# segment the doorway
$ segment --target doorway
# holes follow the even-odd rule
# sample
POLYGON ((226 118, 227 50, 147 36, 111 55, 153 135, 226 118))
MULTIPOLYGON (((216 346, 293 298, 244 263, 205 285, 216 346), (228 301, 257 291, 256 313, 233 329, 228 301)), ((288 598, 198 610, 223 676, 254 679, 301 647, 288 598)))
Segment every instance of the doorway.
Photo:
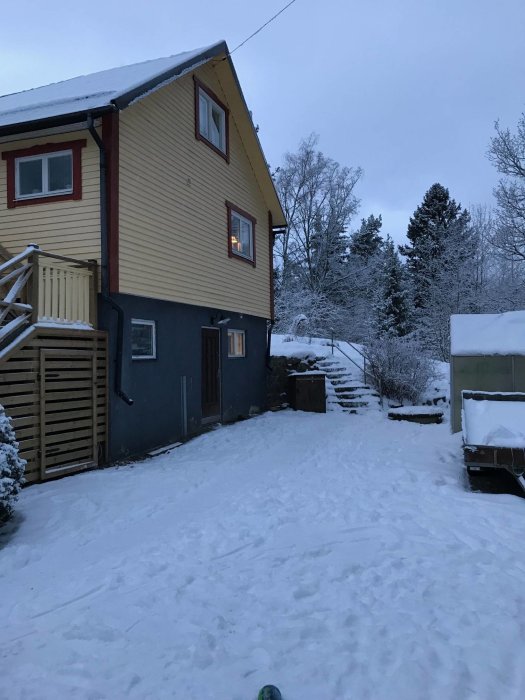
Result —
POLYGON ((202 396, 201 400, 202 410, 202 420, 206 422, 211 422, 215 420, 220 420, 221 415, 220 356, 220 329, 216 328, 202 328, 202 396))

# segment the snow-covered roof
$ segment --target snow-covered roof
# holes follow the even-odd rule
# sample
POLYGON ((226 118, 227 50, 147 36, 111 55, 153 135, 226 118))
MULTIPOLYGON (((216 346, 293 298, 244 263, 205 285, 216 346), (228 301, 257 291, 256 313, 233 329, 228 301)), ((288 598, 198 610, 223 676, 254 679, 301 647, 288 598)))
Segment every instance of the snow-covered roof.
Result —
POLYGON ((96 113, 127 106, 130 102, 167 81, 183 74, 187 71, 217 55, 227 52, 226 42, 222 41, 210 46, 164 58, 160 58, 126 66, 111 69, 0 97, 0 132, 20 131, 21 126, 43 121, 51 121, 58 118, 77 117, 89 111, 96 113))
POLYGON ((525 355, 525 311, 520 310, 498 314, 467 314, 451 316, 451 355, 456 356, 505 355, 525 355))

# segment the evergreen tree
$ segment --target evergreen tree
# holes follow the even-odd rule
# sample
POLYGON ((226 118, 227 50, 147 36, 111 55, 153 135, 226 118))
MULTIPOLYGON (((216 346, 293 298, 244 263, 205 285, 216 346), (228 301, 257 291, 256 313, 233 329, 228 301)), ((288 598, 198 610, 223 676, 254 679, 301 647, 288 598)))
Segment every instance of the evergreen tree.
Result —
POLYGON ((409 222, 407 237, 412 245, 399 246, 400 253, 407 257, 408 269, 411 275, 414 289, 414 300, 416 307, 420 308, 425 305, 428 290, 432 283, 439 268, 439 262, 445 249, 447 236, 452 229, 457 236, 458 230, 467 232, 469 221, 469 215, 467 211, 462 209, 460 204, 451 199, 448 189, 436 182, 426 193, 422 203, 415 211, 409 222))
POLYGON ((351 254, 367 259, 379 252, 383 242, 380 232, 382 225, 382 218, 380 214, 377 218, 372 214, 366 219, 362 218, 360 228, 352 234, 350 242, 350 250, 351 254))
POLYGON ((348 238, 345 232, 345 227, 336 215, 324 218, 320 216, 315 221, 313 227, 313 233, 311 237, 311 267, 310 278, 314 290, 325 294, 335 301, 339 301, 342 286, 341 282, 347 274, 348 246, 348 238))
POLYGON ((17 499, 23 479, 25 465, 25 461, 18 456, 18 444, 16 441, 14 432, 9 419, 6 415, 2 406, 0 406, 0 524, 11 516, 13 509, 13 504, 17 499))
POLYGON ((392 240, 389 236, 384 244, 383 262, 379 284, 378 300, 375 308, 377 329, 379 335, 387 335, 401 337, 407 335, 410 330, 410 301, 403 266, 392 240))

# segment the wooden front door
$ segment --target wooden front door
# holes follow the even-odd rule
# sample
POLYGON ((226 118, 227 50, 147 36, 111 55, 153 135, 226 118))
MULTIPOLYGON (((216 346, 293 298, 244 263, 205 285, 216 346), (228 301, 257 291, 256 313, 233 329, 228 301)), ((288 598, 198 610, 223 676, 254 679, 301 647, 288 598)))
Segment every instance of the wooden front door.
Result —
POLYGON ((221 409, 220 402, 220 330, 216 328, 202 328, 202 417, 203 421, 220 420, 221 409))

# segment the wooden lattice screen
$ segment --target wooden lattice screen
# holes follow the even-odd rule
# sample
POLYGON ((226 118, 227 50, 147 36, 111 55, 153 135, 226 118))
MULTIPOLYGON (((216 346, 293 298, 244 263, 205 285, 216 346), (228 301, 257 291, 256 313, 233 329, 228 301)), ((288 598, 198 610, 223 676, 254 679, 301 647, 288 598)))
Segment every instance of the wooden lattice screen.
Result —
POLYGON ((107 448, 107 339, 105 333, 97 331, 78 331, 63 329, 45 329, 36 327, 6 358, 0 361, 0 402, 12 420, 20 446, 21 456, 27 460, 26 477, 28 482, 38 481, 97 466, 105 461, 107 448))

